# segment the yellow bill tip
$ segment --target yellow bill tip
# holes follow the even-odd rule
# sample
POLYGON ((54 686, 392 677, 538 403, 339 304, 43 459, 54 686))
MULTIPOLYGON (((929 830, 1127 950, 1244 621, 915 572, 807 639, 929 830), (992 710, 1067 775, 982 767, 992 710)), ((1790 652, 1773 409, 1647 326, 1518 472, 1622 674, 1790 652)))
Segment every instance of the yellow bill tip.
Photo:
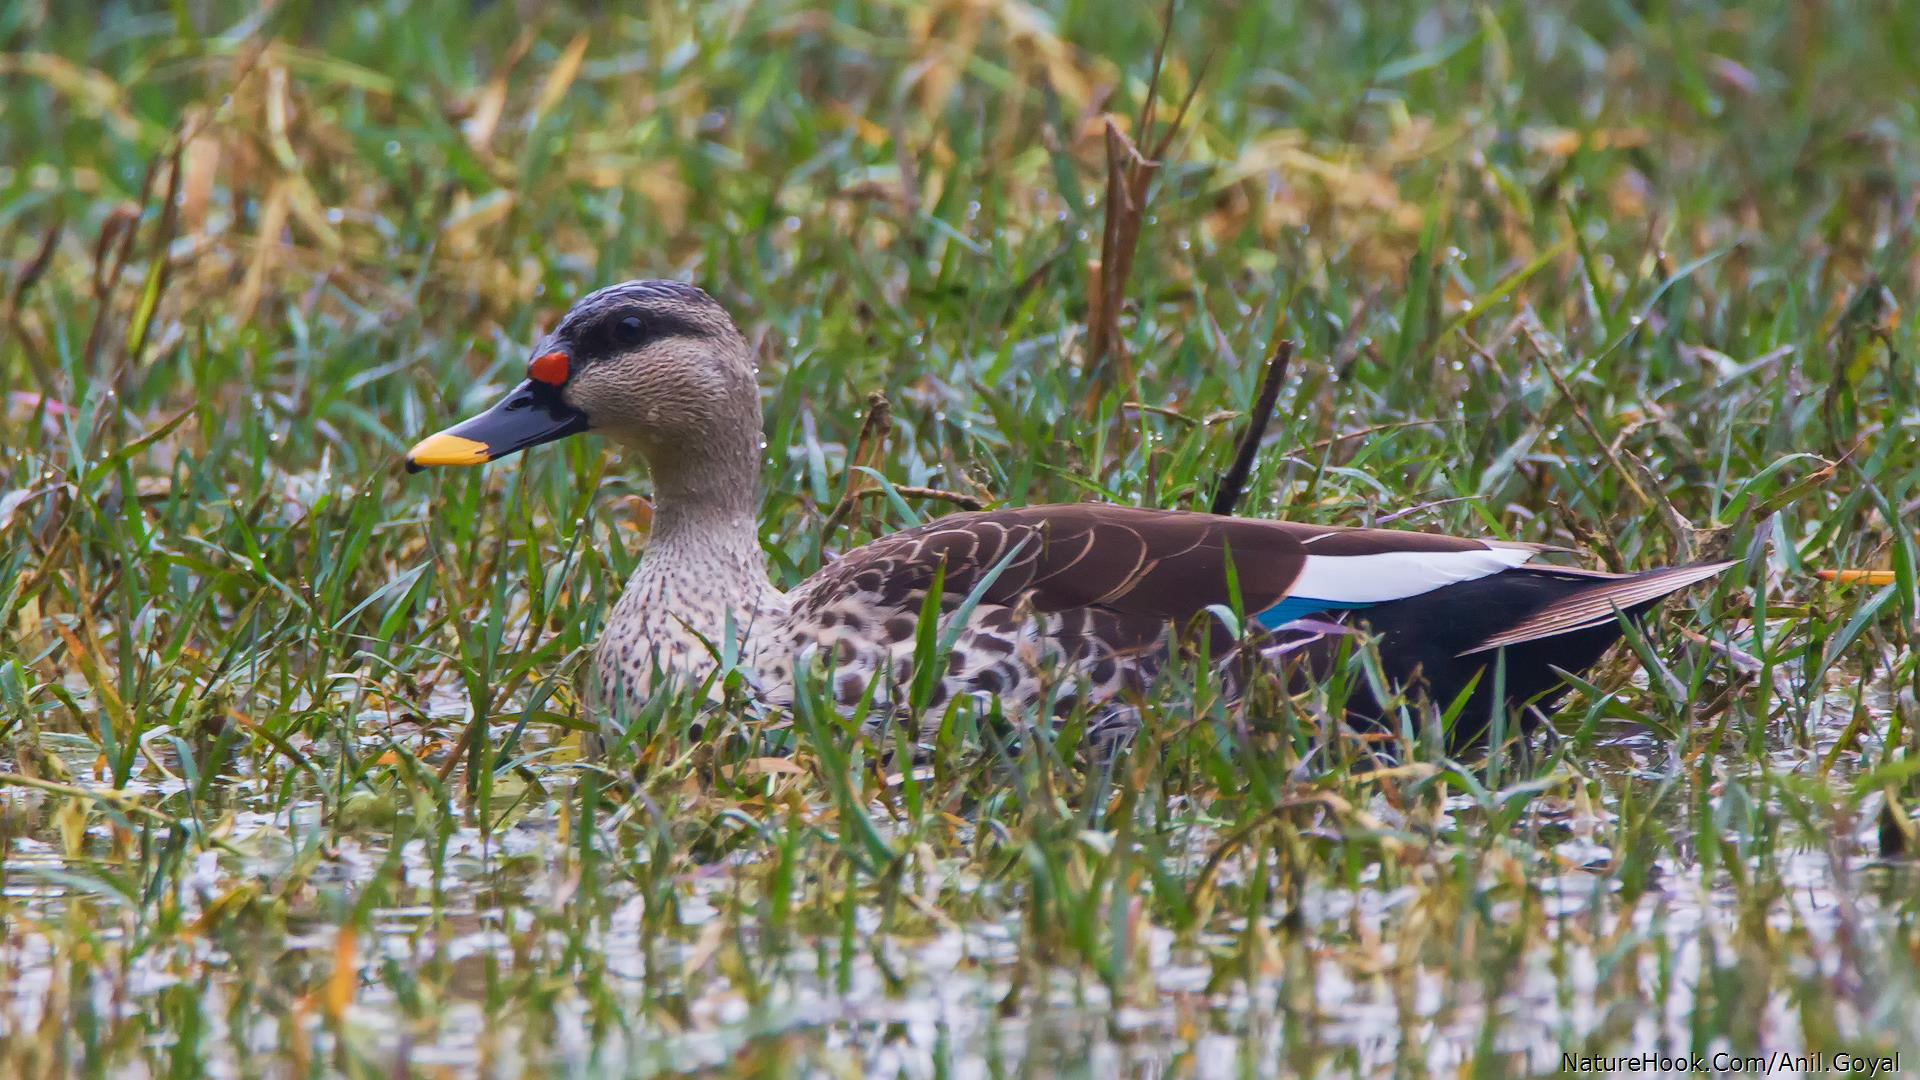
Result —
POLYGON ((1856 569, 1823 569, 1815 572, 1815 576, 1820 580, 1844 584, 1858 584, 1874 586, 1892 585, 1897 579, 1894 570, 1856 569))
POLYGON ((492 457, 484 443, 442 432, 427 437, 415 445, 406 455, 407 467, 412 470, 435 466, 471 466, 486 463, 492 457))

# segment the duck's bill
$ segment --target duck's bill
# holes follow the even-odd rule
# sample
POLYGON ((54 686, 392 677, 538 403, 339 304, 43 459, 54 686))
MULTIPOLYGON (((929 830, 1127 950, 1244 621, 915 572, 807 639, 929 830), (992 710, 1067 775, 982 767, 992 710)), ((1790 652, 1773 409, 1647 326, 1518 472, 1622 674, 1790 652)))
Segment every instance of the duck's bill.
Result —
POLYGON ((406 467, 411 472, 434 466, 471 466, 502 458, 529 447, 557 440, 588 429, 587 415, 567 405, 555 388, 529 380, 521 384, 489 410, 419 441, 406 455, 406 467))

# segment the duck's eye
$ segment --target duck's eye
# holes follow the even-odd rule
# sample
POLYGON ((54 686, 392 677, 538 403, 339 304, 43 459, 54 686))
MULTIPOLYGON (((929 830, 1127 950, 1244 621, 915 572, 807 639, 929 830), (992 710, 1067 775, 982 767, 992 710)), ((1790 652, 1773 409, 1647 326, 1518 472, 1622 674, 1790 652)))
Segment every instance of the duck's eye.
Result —
POLYGON ((612 336, 616 344, 623 346, 631 346, 639 343, 643 335, 643 321, 637 316, 627 316, 617 321, 612 328, 612 336))

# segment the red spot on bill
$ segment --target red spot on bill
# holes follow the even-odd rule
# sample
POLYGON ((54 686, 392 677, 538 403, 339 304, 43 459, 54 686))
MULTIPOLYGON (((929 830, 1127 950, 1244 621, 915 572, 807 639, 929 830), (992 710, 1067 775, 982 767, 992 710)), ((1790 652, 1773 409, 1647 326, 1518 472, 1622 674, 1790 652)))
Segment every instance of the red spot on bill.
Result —
POLYGON ((563 385, 569 376, 569 355, 562 351, 555 351, 537 357, 529 364, 528 375, 532 380, 554 386, 563 385))

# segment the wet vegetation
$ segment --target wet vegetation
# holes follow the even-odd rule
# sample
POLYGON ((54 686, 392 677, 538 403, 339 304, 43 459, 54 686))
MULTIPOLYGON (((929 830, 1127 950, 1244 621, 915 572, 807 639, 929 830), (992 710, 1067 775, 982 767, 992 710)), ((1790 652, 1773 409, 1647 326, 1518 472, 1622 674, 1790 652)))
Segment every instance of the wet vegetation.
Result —
POLYGON ((1914 221, 1920 206, 1920 6, 1893 1, 1183 4, 1156 67, 1165 12, 1092 0, 546 5, 469 0, 85 5, 23 0, 0 14, 0 1074, 315 1075, 707 1072, 750 1075, 1499 1075, 1560 1070, 1563 1055, 1920 1051, 1920 760, 1915 559, 1920 480, 1914 221), (760 353, 767 423, 763 544, 787 583, 853 544, 953 507, 1094 499, 1197 510, 1213 504, 1283 340, 1295 343, 1244 476, 1237 512, 1551 541, 1584 565, 1632 569, 1724 554, 1742 566, 1675 601, 1573 695, 1548 734, 1467 760, 1417 738, 1384 763, 1322 722, 1343 680, 1249 717, 1226 711, 1196 668, 1166 679, 1132 745, 1100 754, 1081 729, 957 711, 917 761, 804 696, 791 715, 667 700, 596 758, 575 680, 648 534, 647 480, 595 439, 570 440, 489 469, 404 476, 399 452, 519 379, 531 342, 580 291, 634 275, 693 279, 730 306, 760 353))

